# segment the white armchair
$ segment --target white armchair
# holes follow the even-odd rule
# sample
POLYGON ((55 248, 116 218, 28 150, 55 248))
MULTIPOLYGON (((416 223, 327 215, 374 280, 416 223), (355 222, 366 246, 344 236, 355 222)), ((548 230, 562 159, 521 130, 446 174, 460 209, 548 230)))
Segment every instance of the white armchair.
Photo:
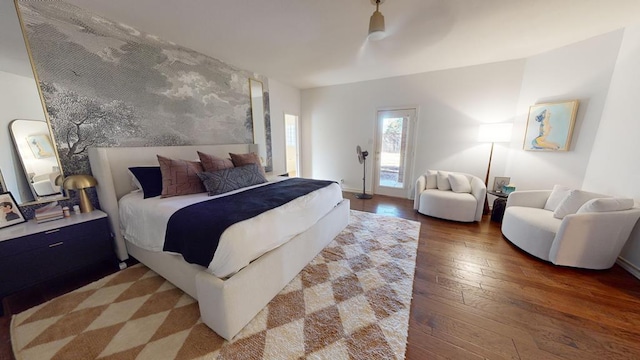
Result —
POLYGON ((521 249, 532 255, 557 265, 594 269, 606 269, 612 267, 620 253, 640 215, 640 209, 636 208, 632 199, 613 198, 602 195, 574 190, 557 203, 554 209, 549 209, 549 200, 552 190, 542 190, 540 191, 516 191, 509 195, 502 224, 502 233, 508 240, 521 249))
POLYGON ((422 214, 444 219, 463 222, 481 221, 486 193, 486 187, 483 181, 477 177, 469 174, 428 170, 426 174, 422 175, 417 179, 415 188, 414 209, 422 214))

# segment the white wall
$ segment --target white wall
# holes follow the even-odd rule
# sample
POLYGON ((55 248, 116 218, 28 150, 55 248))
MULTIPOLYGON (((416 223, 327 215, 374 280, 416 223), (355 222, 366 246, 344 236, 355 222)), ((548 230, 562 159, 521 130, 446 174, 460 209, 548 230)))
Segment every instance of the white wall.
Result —
POLYGON ((8 190, 12 192, 18 203, 34 200, 16 153, 13 147, 9 131, 9 123, 14 119, 26 119, 45 120, 44 113, 31 68, 13 1, 0 1, 0 170, 6 183, 8 190))
MULTIPOLYGON (((625 29, 623 38, 610 86, 607 100, 598 132, 594 142, 585 177, 583 187, 587 190, 614 195, 634 198, 636 202, 640 202, 640 148, 638 144, 638 137, 640 133, 640 120, 638 116, 638 104, 640 97, 640 62, 640 26, 633 26, 625 29)), ((628 263, 623 265, 632 265, 636 269, 630 269, 636 276, 640 277, 640 225, 637 224, 621 256, 628 263)))
POLYGON ((33 77, 33 74, 26 50, 22 33, 20 28, 16 10, 13 1, 0 1, 0 50, 0 70, 22 76, 33 77))
MULTIPOLYGON (((393 107, 418 107, 418 121, 415 169, 417 175, 427 169, 443 169, 470 173, 485 179, 490 145, 477 142, 478 125, 484 122, 508 122, 513 121, 524 64, 523 60, 517 60, 476 66, 334 86, 303 90, 301 105, 303 176, 336 180, 345 179, 345 189, 362 191, 362 166, 358 163, 355 152, 356 144, 372 152, 377 109, 393 107)), ((505 148, 498 145, 494 153, 492 176, 502 176, 506 159, 505 148)), ((371 190, 372 169, 373 157, 367 158, 367 191, 371 190)))
POLYGON ((6 183, 8 191, 12 192, 18 203, 25 201, 32 201, 34 197, 31 193, 18 157, 14 149, 10 134, 9 127, 10 122, 15 119, 24 119, 45 120, 40 100, 33 77, 27 77, 0 71, 0 170, 6 183))
POLYGON ((274 174, 281 174, 286 172, 285 155, 285 142, 284 113, 299 116, 300 114, 300 108, 301 94, 300 90, 272 79, 269 79, 270 112, 272 143, 272 148, 273 170, 274 174))
POLYGON ((619 30, 526 59, 518 104, 511 149, 505 172, 506 176, 510 176, 517 189, 551 189, 555 183, 577 188, 581 187, 604 106, 622 37, 623 31, 619 30), (580 100, 570 151, 558 152, 523 151, 523 146, 529 106, 540 103, 569 100, 580 100))

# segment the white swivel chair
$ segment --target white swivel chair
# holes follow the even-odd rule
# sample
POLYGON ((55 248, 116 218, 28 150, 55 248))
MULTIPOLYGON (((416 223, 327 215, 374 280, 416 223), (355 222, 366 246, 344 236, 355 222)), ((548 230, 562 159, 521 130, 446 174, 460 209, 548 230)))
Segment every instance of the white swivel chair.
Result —
POLYGON ((427 172, 419 177, 416 182, 415 190, 414 209, 422 214, 444 219, 463 222, 481 221, 486 193, 486 187, 483 181, 473 175, 461 173, 427 170, 427 172))
POLYGON ((604 195, 575 190, 571 190, 559 198, 555 190, 525 191, 515 191, 509 195, 502 224, 502 234, 512 243, 529 254, 557 265, 594 269, 606 269, 612 267, 640 216, 640 209, 636 208, 633 200, 608 197, 604 195))

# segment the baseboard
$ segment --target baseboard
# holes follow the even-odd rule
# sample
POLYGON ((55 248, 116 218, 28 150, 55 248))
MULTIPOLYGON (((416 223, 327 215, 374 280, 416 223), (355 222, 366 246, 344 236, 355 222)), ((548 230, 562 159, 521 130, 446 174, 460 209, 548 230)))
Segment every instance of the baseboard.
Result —
POLYGON ((640 268, 630 262, 622 257, 618 257, 616 263, 629 272, 634 276, 639 279, 640 279, 640 268))
MULTIPOLYGON (((346 192, 355 193, 362 193, 362 189, 356 189, 344 187, 343 186, 342 191, 346 192)), ((367 194, 371 194, 370 190, 367 190, 366 192, 367 194)))

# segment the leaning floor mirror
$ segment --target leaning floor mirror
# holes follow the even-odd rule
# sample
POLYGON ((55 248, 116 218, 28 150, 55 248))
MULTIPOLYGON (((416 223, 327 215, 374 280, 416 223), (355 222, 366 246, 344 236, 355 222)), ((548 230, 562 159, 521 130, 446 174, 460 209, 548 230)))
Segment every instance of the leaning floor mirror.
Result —
POLYGON ((62 195, 61 184, 62 175, 61 168, 50 134, 48 125, 45 121, 16 119, 10 123, 10 130, 14 146, 18 154, 27 181, 30 189, 35 199, 42 200, 58 197, 62 195))
POLYGON ((258 149, 260 160, 262 165, 266 165, 267 155, 267 139, 264 108, 263 85, 261 81, 254 79, 249 79, 251 104, 251 109, 253 125, 253 138, 254 143, 259 145, 258 149))
POLYGON ((0 193, 2 193, 6 191, 6 187, 2 173, 1 168, 0 171, 0 193))

